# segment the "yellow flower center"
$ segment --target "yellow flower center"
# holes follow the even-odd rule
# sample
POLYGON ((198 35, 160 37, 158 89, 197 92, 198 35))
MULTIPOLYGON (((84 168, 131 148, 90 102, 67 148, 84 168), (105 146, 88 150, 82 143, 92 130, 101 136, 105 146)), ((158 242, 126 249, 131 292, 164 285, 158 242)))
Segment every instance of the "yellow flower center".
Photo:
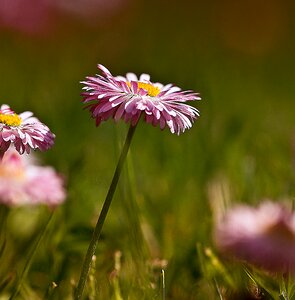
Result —
POLYGON ((22 167, 16 166, 0 166, 0 179, 3 180, 5 179, 8 180, 20 181, 24 179, 25 177, 25 173, 22 167))
POLYGON ((20 155, 17 153, 12 153, 8 151, 4 156, 1 162, 0 163, 0 180, 5 182, 5 180, 15 182, 24 180, 26 175, 25 172, 25 168, 20 155))
POLYGON ((21 123, 21 118, 16 114, 1 114, 0 112, 0 123, 2 123, 8 126, 19 126, 21 123))
MULTIPOLYGON (((143 82, 137 82, 138 86, 138 89, 142 88, 143 89, 146 91, 147 91, 148 95, 152 97, 156 97, 160 92, 160 89, 157 87, 149 83, 143 82)), ((130 82, 127 82, 127 84, 130 88, 130 82)))

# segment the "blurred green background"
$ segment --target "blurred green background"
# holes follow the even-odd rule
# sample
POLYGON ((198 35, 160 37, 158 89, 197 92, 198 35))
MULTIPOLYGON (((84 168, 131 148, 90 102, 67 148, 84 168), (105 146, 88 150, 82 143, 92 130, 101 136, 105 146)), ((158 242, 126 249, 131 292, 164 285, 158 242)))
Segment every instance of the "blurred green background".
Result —
MULTIPOLYGON (((97 63, 103 64, 115 75, 123 75, 129 72, 150 74, 153 82, 174 83, 182 88, 200 92, 203 100, 192 104, 200 110, 201 116, 190 130, 180 136, 172 135, 167 129, 163 131, 141 122, 136 131, 128 161, 105 224, 101 241, 98 247, 95 277, 98 299, 115 299, 116 286, 113 282, 118 278, 123 299, 161 299, 160 269, 153 262, 167 259, 166 276, 166 299, 218 299, 202 274, 196 248, 197 243, 212 248, 212 224, 216 206, 221 201, 258 203, 261 199, 268 198, 276 200, 294 199, 295 137, 294 110, 295 79, 294 2, 274 0, 176 1, 134 0, 100 1, 77 1, 81 8, 64 11, 52 9, 35 20, 31 15, 40 14, 36 0, 9 23, 0 7, 0 99, 19 113, 29 109, 56 134, 56 144, 50 151, 37 155, 47 164, 52 165, 65 176, 69 199, 57 211, 46 241, 32 267, 27 280, 30 291, 42 296, 53 280, 59 285, 52 295, 52 299, 69 299, 72 287, 78 279, 82 262, 91 233, 108 188, 127 129, 124 123, 104 122, 97 129, 87 110, 83 110, 80 93, 85 76, 97 74, 97 63), (119 250, 122 254, 121 273, 117 276, 109 277, 114 267, 114 253, 119 250), (29 28, 21 22, 28 13, 29 28)), ((10 215, 11 247, 15 253, 14 263, 4 269, 12 271, 20 269, 36 232, 42 227, 47 211, 32 209, 15 209, 10 215), (34 226, 22 231, 34 212, 39 216, 34 226)))

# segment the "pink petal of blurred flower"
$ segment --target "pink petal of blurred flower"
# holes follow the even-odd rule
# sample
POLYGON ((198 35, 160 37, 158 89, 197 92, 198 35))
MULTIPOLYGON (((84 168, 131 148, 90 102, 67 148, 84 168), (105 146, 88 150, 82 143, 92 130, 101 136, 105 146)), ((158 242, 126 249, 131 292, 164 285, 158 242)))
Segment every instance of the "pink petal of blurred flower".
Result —
POLYGON ((48 167, 38 166, 34 164, 34 160, 30 157, 21 155, 16 151, 11 148, 4 154, 3 160, 0 163, 0 203, 10 206, 29 205, 44 204, 51 207, 55 207, 56 205, 60 204, 65 200, 66 194, 63 185, 64 184, 62 178, 55 171, 52 167, 48 167))
POLYGON ((13 143, 17 151, 21 154, 25 152, 29 154, 31 149, 38 149, 42 151, 46 151, 54 144, 54 140, 55 136, 49 129, 45 124, 41 123, 38 119, 34 117, 32 112, 24 112, 18 115, 13 112, 8 105, 3 104, 0 108, 0 154, 2 151, 2 155, 8 148, 13 143))
POLYGON ((132 125, 136 124, 143 113, 146 122, 155 126, 159 125, 161 129, 168 127, 172 133, 180 134, 191 127, 194 121, 199 115, 198 109, 184 103, 188 101, 200 100, 199 94, 189 91, 181 91, 181 89, 170 84, 166 85, 159 83, 151 83, 149 74, 143 74, 138 78, 134 73, 128 73, 126 77, 120 76, 115 77, 102 65, 98 65, 104 76, 98 75, 95 77, 88 77, 82 83, 86 85, 82 88, 86 91, 82 93, 84 103, 88 103, 88 107, 96 121, 97 127, 103 121, 112 118, 116 121, 122 119, 126 122, 130 121, 132 125))
POLYGON ((261 204, 258 208, 254 208, 247 206, 238 206, 228 211, 224 217, 217 225, 215 232, 215 239, 217 247, 224 253, 261 267, 270 271, 279 271, 283 272, 288 271, 295 272, 295 213, 280 204, 267 201, 261 204))

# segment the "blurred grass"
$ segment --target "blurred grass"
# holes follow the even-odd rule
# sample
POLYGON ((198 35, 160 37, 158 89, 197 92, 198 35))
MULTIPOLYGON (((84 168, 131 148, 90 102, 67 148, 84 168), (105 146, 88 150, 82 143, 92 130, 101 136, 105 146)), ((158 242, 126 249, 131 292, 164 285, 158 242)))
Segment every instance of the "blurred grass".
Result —
MULTIPOLYGON (((1 32, 0 63, 0 96, 3 103, 7 103, 18 112, 30 110, 56 133, 56 143, 53 149, 38 156, 66 176, 68 192, 67 202, 58 209, 51 231, 29 273, 28 286, 41 297, 54 281, 59 285, 52 293, 51 299, 70 299, 73 281, 77 281, 87 245, 113 173, 126 131, 126 124, 109 121, 96 128, 87 111, 83 111, 80 94, 82 85, 78 82, 97 72, 96 63, 103 63, 114 74, 124 74, 128 71, 151 74, 153 81, 172 82, 185 89, 200 91, 203 100, 194 104, 201 110, 201 116, 192 129, 179 137, 142 123, 138 126, 132 146, 129 161, 105 224, 101 241, 97 251, 96 274, 97 299, 112 299, 114 292, 110 275, 114 268, 114 253, 119 249, 122 253, 122 266, 118 277, 123 299, 161 299, 161 270, 151 263, 157 259, 167 259, 168 265, 165 272, 167 299, 217 299, 217 294, 208 287, 201 271, 195 243, 211 247, 212 212, 207 198, 212 182, 227 179, 231 201, 256 203, 265 198, 281 199, 294 198, 294 127, 294 69, 294 21, 290 12, 294 5, 291 1, 280 2, 274 0, 264 6, 266 12, 244 26, 228 27, 221 17, 222 9, 230 6, 236 14, 233 2, 227 1, 224 7, 216 1, 184 1, 180 4, 163 1, 129 1, 119 14, 93 26, 67 21, 57 31, 46 36, 27 36, 21 33, 1 32), (268 31, 263 26, 263 18, 273 14, 273 22, 278 22, 279 33, 268 31), (260 29, 248 36, 243 34, 253 21, 260 29), (268 34, 275 39, 270 43, 263 38, 268 34), (269 10, 272 5, 279 6, 278 10, 269 10)), ((26 249, 42 225, 37 219, 36 224, 25 234, 19 226, 11 225, 8 249, 13 249, 13 256, 17 266, 12 268, 8 259, 3 270, 14 271, 24 263, 26 249)), ((25 209, 19 222, 27 224, 31 213, 25 209)), ((9 213, 12 221, 16 212, 9 213)), ((5 275, 1 272, 1 282, 5 275)))

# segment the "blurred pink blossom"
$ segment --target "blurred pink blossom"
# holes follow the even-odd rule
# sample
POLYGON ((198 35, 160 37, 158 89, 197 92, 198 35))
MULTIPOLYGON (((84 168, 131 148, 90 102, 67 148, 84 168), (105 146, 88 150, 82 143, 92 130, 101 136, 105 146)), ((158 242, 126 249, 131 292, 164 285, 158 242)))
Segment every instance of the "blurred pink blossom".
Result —
POLYGON ((46 30, 49 26, 52 12, 46 0, 0 0, 0 26, 5 27, 22 31, 22 32, 34 34, 46 30))
POLYGON ((0 27, 19 31, 28 34, 42 34, 59 25, 63 26, 61 22, 68 18, 80 19, 87 22, 97 24, 102 18, 109 17, 123 7, 125 7, 128 1, 120 0, 49 0, 0 0, 0 27))
POLYGON ((217 247, 224 253, 232 256, 236 258, 261 267, 270 271, 288 271, 295 272, 295 213, 286 207, 278 203, 274 203, 269 201, 265 201, 258 208, 253 208, 245 205, 238 206, 229 210, 217 225, 215 232, 215 239, 217 247))
POLYGON ((10 206, 44 204, 48 206, 53 207, 60 204, 65 200, 66 194, 63 184, 63 179, 55 171, 52 167, 45 166, 37 166, 31 156, 21 155, 13 149, 9 149, 5 154, 0 164, 0 203, 10 206))

